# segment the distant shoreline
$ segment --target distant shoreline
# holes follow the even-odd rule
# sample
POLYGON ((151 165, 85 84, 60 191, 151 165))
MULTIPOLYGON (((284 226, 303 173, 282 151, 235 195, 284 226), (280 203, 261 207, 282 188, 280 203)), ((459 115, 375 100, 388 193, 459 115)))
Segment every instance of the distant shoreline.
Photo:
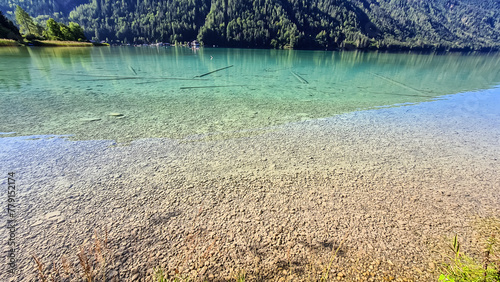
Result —
POLYGON ((17 47, 26 46, 52 47, 92 47, 96 46, 98 47, 105 46, 109 46, 109 44, 105 43, 79 42, 80 41, 61 41, 47 40, 41 41, 35 40, 22 43, 18 41, 10 39, 0 39, 0 47, 3 46, 17 47))
MULTIPOLYGON (((420 47, 398 46, 399 47, 387 48, 360 48, 352 47, 329 49, 302 49, 304 48, 296 49, 274 49, 277 50, 296 50, 319 51, 357 51, 372 52, 376 51, 396 53, 410 52, 433 53, 498 53, 500 50, 494 47, 477 49, 477 50, 470 48, 455 48, 447 49, 428 47, 430 48, 420 47)), ((144 46, 151 47, 155 47, 156 44, 139 44, 138 46, 130 45, 119 45, 106 43, 69 41, 62 41, 48 40, 40 41, 36 40, 22 43, 18 41, 10 39, 4 39, 0 38, 0 47, 16 47, 27 46, 50 47, 101 47, 110 46, 117 47, 122 46, 139 47, 144 46)), ((264 49, 268 50, 272 48, 244 47, 232 47, 218 46, 217 48, 246 49, 264 49)), ((171 46, 189 47, 185 45, 168 45, 171 46)), ((201 46, 201 48, 213 48, 208 46, 201 46)))

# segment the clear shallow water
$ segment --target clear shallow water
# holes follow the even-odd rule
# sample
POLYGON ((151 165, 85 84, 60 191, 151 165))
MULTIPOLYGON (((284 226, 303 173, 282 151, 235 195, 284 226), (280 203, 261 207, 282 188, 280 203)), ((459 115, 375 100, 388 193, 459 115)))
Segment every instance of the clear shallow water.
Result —
MULTIPOLYGON (((72 135, 72 140, 99 140, 110 139, 119 142, 129 142, 137 139, 163 137, 188 140, 229 138, 257 134, 271 130, 272 126, 309 119, 323 118, 359 110, 409 105, 436 99, 451 99, 447 95, 491 88, 500 83, 500 55, 457 55, 383 54, 379 53, 225 49, 209 49, 193 50, 185 48, 113 47, 109 48, 0 48, 0 117, 2 121, 0 132, 15 132, 0 137, 39 135, 72 135), (228 66, 232 67, 200 77, 204 74, 228 66), (111 116, 110 113, 119 113, 124 116, 111 116)), ((469 93, 472 104, 475 98, 469 93)), ((460 107, 472 107, 465 104, 460 107)))
MULTIPOLYGON (((183 48, 158 49, 154 48, 0 48, 0 161, 3 171, 14 171, 19 177, 19 228, 17 232, 21 280, 29 281, 33 270, 31 254, 41 255, 45 262, 57 260, 59 255, 78 248, 92 233, 94 228, 112 225, 115 242, 128 242, 133 231, 144 240, 130 242, 128 254, 180 253, 179 245, 156 244, 160 228, 174 232, 159 241, 174 242, 192 230, 193 214, 199 213, 199 205, 208 207, 200 220, 224 239, 229 226, 241 226, 236 239, 226 241, 227 253, 241 249, 241 242, 248 242, 264 228, 284 225, 285 233, 300 230, 319 238, 325 234, 343 237, 333 229, 341 222, 352 222, 353 218, 372 218, 373 222, 360 220, 359 227, 370 232, 354 232, 350 242, 371 242, 379 253, 391 258, 404 257, 407 265, 415 264, 414 252, 406 252, 409 243, 425 250, 429 238, 441 237, 447 232, 470 234, 468 229, 459 229, 471 214, 498 213, 500 126, 499 56, 430 55, 210 49, 195 51, 183 48), (258 224, 242 222, 240 217, 225 217, 236 207, 246 207, 245 218, 259 213, 258 224), (149 214, 170 214, 172 210, 181 212, 170 221, 148 221, 149 214), (46 220, 45 215, 61 210, 62 220, 46 220), (234 66, 194 80, 199 75, 230 65, 234 66), (397 228, 399 220, 407 220, 413 224, 397 228), (114 140, 130 145, 116 147, 114 140), (123 113, 123 117, 109 116, 114 112, 123 113), (213 142, 187 142, 212 139, 218 139, 213 142)), ((141 265, 148 257, 126 257, 131 265, 141 265)), ((0 267, 0 281, 5 271, 0 267)))

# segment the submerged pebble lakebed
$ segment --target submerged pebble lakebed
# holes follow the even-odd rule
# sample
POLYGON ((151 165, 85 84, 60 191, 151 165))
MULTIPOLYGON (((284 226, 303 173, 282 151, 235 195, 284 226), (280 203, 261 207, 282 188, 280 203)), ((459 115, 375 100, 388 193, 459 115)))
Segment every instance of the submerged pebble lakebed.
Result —
MULTIPOLYGON (((225 279, 239 269, 278 276, 279 263, 292 261, 296 267, 327 258, 343 240, 340 265, 360 256, 380 261, 415 279, 426 279, 433 246, 443 237, 457 233, 471 241, 471 216, 499 216, 500 88, 500 58, 496 55, 454 55, 222 49, 152 48, 113 47, 109 48, 0 48, 0 114, 2 185, 7 186, 7 172, 17 173, 17 232, 19 280, 34 280, 37 274, 31 253, 48 262, 65 254, 72 259, 79 246, 92 237, 94 230, 108 229, 114 258, 108 275, 121 281, 145 278, 154 267, 163 266, 168 272, 177 268, 189 275, 198 268, 184 261, 191 244, 185 237, 197 229, 196 247, 203 251, 210 246, 218 250, 195 275, 209 279, 225 279)), ((7 241, 6 218, 2 217, 0 235, 7 241)), ((2 280, 8 279, 6 263, 1 265, 2 280)), ((357 279, 347 273, 339 276, 349 280, 357 279)))

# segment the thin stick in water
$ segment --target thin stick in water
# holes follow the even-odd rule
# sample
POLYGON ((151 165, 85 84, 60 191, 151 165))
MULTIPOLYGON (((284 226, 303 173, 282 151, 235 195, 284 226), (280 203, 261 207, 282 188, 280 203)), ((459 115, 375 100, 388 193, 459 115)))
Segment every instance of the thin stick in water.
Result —
POLYGON ((385 80, 394 84, 416 92, 420 94, 422 96, 426 96, 420 90, 413 88, 404 84, 389 78, 375 73, 370 72, 370 74, 374 75, 375 76, 385 80))
POLYGON ((135 70, 132 66, 129 66, 129 68, 136 76, 137 74, 135 70))
POLYGON ((218 69, 215 70, 207 73, 205 73, 201 75, 195 76, 195 78, 197 78, 205 76, 219 71, 229 68, 233 67, 233 65, 232 65, 218 69))
POLYGON ((299 75, 293 71, 290 71, 301 83, 305 84, 309 84, 308 81, 303 78, 299 75))
POLYGON ((75 80, 79 82, 84 81, 96 81, 113 80, 121 80, 138 79, 143 79, 139 77, 114 77, 112 78, 104 78, 98 79, 100 78, 92 79, 77 80, 75 80))
POLYGON ((247 85, 228 85, 226 86, 200 86, 184 87, 180 87, 180 89, 191 89, 208 88, 214 88, 231 87, 243 87, 247 85))

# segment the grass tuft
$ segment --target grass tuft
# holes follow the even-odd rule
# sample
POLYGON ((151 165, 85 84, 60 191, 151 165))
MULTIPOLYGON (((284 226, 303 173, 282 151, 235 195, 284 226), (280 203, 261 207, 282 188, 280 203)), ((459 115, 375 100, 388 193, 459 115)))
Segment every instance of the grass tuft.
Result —
POLYGON ((452 255, 446 255, 446 261, 444 261, 441 268, 442 272, 438 279, 440 281, 449 281, 451 282, 458 281, 496 282, 500 281, 500 244, 496 238, 500 235, 500 220, 496 218, 487 218, 478 221, 477 226, 481 248, 482 258, 474 258, 462 252, 458 235, 454 236, 450 245, 452 255))

